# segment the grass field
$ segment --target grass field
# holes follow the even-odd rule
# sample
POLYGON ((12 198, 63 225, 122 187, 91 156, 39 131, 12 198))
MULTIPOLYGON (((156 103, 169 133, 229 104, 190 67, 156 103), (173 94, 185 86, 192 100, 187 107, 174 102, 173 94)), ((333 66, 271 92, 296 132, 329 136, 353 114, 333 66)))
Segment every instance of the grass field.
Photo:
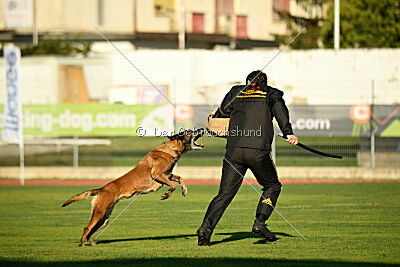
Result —
MULTIPOLYGON (((165 188, 157 192, 139 197, 97 240, 97 246, 78 247, 78 241, 89 219, 90 200, 78 202, 61 209, 61 204, 72 195, 87 190, 89 187, 33 186, 29 187, 9 186, 0 186, 0 265, 18 264, 27 266, 34 264, 58 266, 76 264, 97 266, 126 264, 163 266, 168 265, 181 266, 188 265, 230 265, 243 266, 288 265, 297 266, 310 265, 325 266, 329 265, 346 266, 362 265, 377 266, 400 264, 400 183, 366 183, 362 184, 301 184, 284 186, 277 207, 308 239, 304 240, 274 212, 269 222, 270 229, 281 239, 274 243, 266 243, 250 233, 258 197, 250 186, 244 184, 218 225, 212 238, 212 247, 197 247, 195 232, 201 222, 208 204, 218 190, 218 186, 189 186, 189 195, 184 199, 178 190, 166 201, 158 200, 165 188)), ((112 219, 128 204, 130 199, 118 203, 110 219, 112 219)))

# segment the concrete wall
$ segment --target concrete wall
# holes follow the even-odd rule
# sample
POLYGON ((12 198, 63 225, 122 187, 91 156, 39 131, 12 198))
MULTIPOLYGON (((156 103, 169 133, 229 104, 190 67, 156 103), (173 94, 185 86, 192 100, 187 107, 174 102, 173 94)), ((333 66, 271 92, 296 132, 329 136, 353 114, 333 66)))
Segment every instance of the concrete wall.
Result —
MULTIPOLYGON (((272 61, 265 70, 268 75, 271 84, 285 91, 287 102, 293 104, 341 104, 370 103, 371 95, 371 81, 375 80, 375 91, 374 100, 376 104, 400 104, 400 49, 376 49, 366 50, 342 50, 338 52, 331 50, 294 51, 285 51, 272 61)), ((218 103, 230 88, 230 83, 237 81, 243 82, 247 74, 253 70, 262 68, 279 51, 203 51, 199 50, 185 51, 172 51, 142 51, 130 52, 126 54, 147 77, 155 84, 168 84, 175 90, 172 96, 172 101, 180 103, 203 104, 207 103, 212 104, 218 103)), ((142 76, 119 55, 112 54, 112 83, 135 84, 149 84, 142 76)))
MULTIPOLYGON (((94 99, 107 100, 109 84, 110 84, 110 70, 109 59, 104 59, 100 56, 93 58, 80 59, 80 58, 57 57, 47 56, 38 56, 36 57, 24 57, 21 61, 21 80, 22 100, 23 104, 52 104, 59 103, 61 98, 60 93, 59 66, 66 65, 75 65, 82 66, 86 80, 90 98, 94 99)), ((6 86, 4 60, 2 57, 0 63, 0 104, 4 103, 6 86)))
MULTIPOLYGON (((356 179, 360 178, 366 181, 371 180, 376 181, 380 180, 391 181, 399 181, 400 175, 400 168, 380 168, 346 167, 279 167, 278 170, 279 177, 284 179, 284 181, 300 179, 309 179, 324 180, 328 179, 337 180, 343 182, 347 179, 356 179)), ((92 180, 107 179, 114 179, 124 174, 134 166, 118 167, 81 167, 77 168, 71 167, 62 167, 25 167, 25 180, 36 179, 88 179, 92 180)), ((186 180, 196 179, 207 180, 219 180, 221 176, 221 167, 186 167, 178 166, 174 168, 174 173, 178 174, 186 180)), ((0 178, 15 179, 19 179, 19 167, 0 167, 0 178)), ((246 179, 252 180, 256 178, 249 169, 246 174, 246 179)))
MULTIPOLYGON (((21 65, 20 84, 22 91, 22 100, 24 104, 36 104, 57 103, 59 98, 58 81, 58 68, 57 59, 54 57, 32 57, 28 58, 23 58, 21 65)), ((3 105, 6 93, 6 83, 5 76, 6 78, 4 63, 4 58, 2 58, 0 65, 0 103, 3 105)))
MULTIPOLYGON (((375 82, 374 103, 379 104, 400 104, 400 49, 358 49, 356 50, 341 50, 337 52, 330 50, 284 51, 264 69, 269 78, 269 83, 285 91, 285 99, 290 104, 342 104, 371 103, 371 80, 375 82)), ((264 67, 268 61, 274 57, 278 50, 264 51, 247 51, 163 50, 141 50, 133 51, 128 48, 121 50, 144 75, 156 85, 167 85, 170 89, 171 102, 195 104, 218 104, 234 82, 242 83, 249 72, 264 67)), ((93 53, 86 58, 40 57, 27 57, 22 59, 22 70, 21 83, 24 103, 57 103, 59 98, 58 65, 83 65, 91 98, 107 101, 108 89, 114 86, 125 85, 150 85, 148 81, 140 75, 131 64, 109 45, 108 52, 99 54, 93 53)), ((0 78, 0 103, 4 103, 5 91, 5 78, 0 78)), ((4 60, 0 59, 0 77, 4 77, 4 60)))

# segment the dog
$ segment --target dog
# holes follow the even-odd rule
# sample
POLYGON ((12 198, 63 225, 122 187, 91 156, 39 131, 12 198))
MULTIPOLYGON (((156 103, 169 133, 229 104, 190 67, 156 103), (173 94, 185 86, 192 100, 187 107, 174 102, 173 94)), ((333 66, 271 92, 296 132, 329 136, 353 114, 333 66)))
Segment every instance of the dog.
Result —
POLYGON ((193 131, 186 130, 172 136, 168 136, 169 140, 163 143, 151 151, 129 172, 98 189, 89 190, 80 194, 76 195, 65 202, 62 206, 62 208, 74 202, 87 199, 91 196, 95 196, 92 201, 92 216, 89 224, 85 227, 80 241, 79 246, 85 246, 84 242, 86 238, 91 245, 95 245, 92 236, 95 232, 107 225, 109 218, 114 207, 117 202, 122 199, 131 197, 136 194, 142 194, 156 191, 164 185, 168 185, 169 189, 161 196, 161 200, 168 199, 174 191, 176 186, 171 181, 177 182, 181 187, 183 196, 187 195, 187 189, 182 178, 172 173, 173 168, 183 153, 193 150, 203 149, 205 145, 196 143, 196 140, 204 134, 204 128, 193 131))

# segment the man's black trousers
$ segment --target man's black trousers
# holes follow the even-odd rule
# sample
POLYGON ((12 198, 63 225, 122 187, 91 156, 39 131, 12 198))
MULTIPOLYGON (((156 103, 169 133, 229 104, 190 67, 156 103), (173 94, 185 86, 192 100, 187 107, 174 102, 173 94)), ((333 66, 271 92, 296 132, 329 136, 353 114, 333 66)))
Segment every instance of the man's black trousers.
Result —
POLYGON ((269 152, 265 150, 236 147, 227 147, 226 154, 223 163, 222 176, 218 195, 212 200, 208 208, 202 225, 199 229, 210 236, 225 210, 235 196, 243 181, 243 177, 248 169, 252 171, 258 182, 262 187, 263 192, 258 204, 256 212, 256 218, 261 221, 266 221, 270 216, 273 210, 271 206, 261 201, 270 198, 271 202, 275 206, 281 190, 281 184, 278 179, 276 169, 269 152))

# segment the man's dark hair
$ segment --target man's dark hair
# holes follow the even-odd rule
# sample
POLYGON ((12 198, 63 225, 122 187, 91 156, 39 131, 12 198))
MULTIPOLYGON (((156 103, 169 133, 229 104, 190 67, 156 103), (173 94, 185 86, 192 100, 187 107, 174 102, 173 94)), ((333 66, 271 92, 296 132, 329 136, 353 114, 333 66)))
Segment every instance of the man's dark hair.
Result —
POLYGON ((267 75, 259 70, 258 70, 251 72, 246 78, 246 85, 248 80, 249 81, 252 83, 256 83, 258 82, 261 83, 265 83, 263 84, 267 85, 267 75))

